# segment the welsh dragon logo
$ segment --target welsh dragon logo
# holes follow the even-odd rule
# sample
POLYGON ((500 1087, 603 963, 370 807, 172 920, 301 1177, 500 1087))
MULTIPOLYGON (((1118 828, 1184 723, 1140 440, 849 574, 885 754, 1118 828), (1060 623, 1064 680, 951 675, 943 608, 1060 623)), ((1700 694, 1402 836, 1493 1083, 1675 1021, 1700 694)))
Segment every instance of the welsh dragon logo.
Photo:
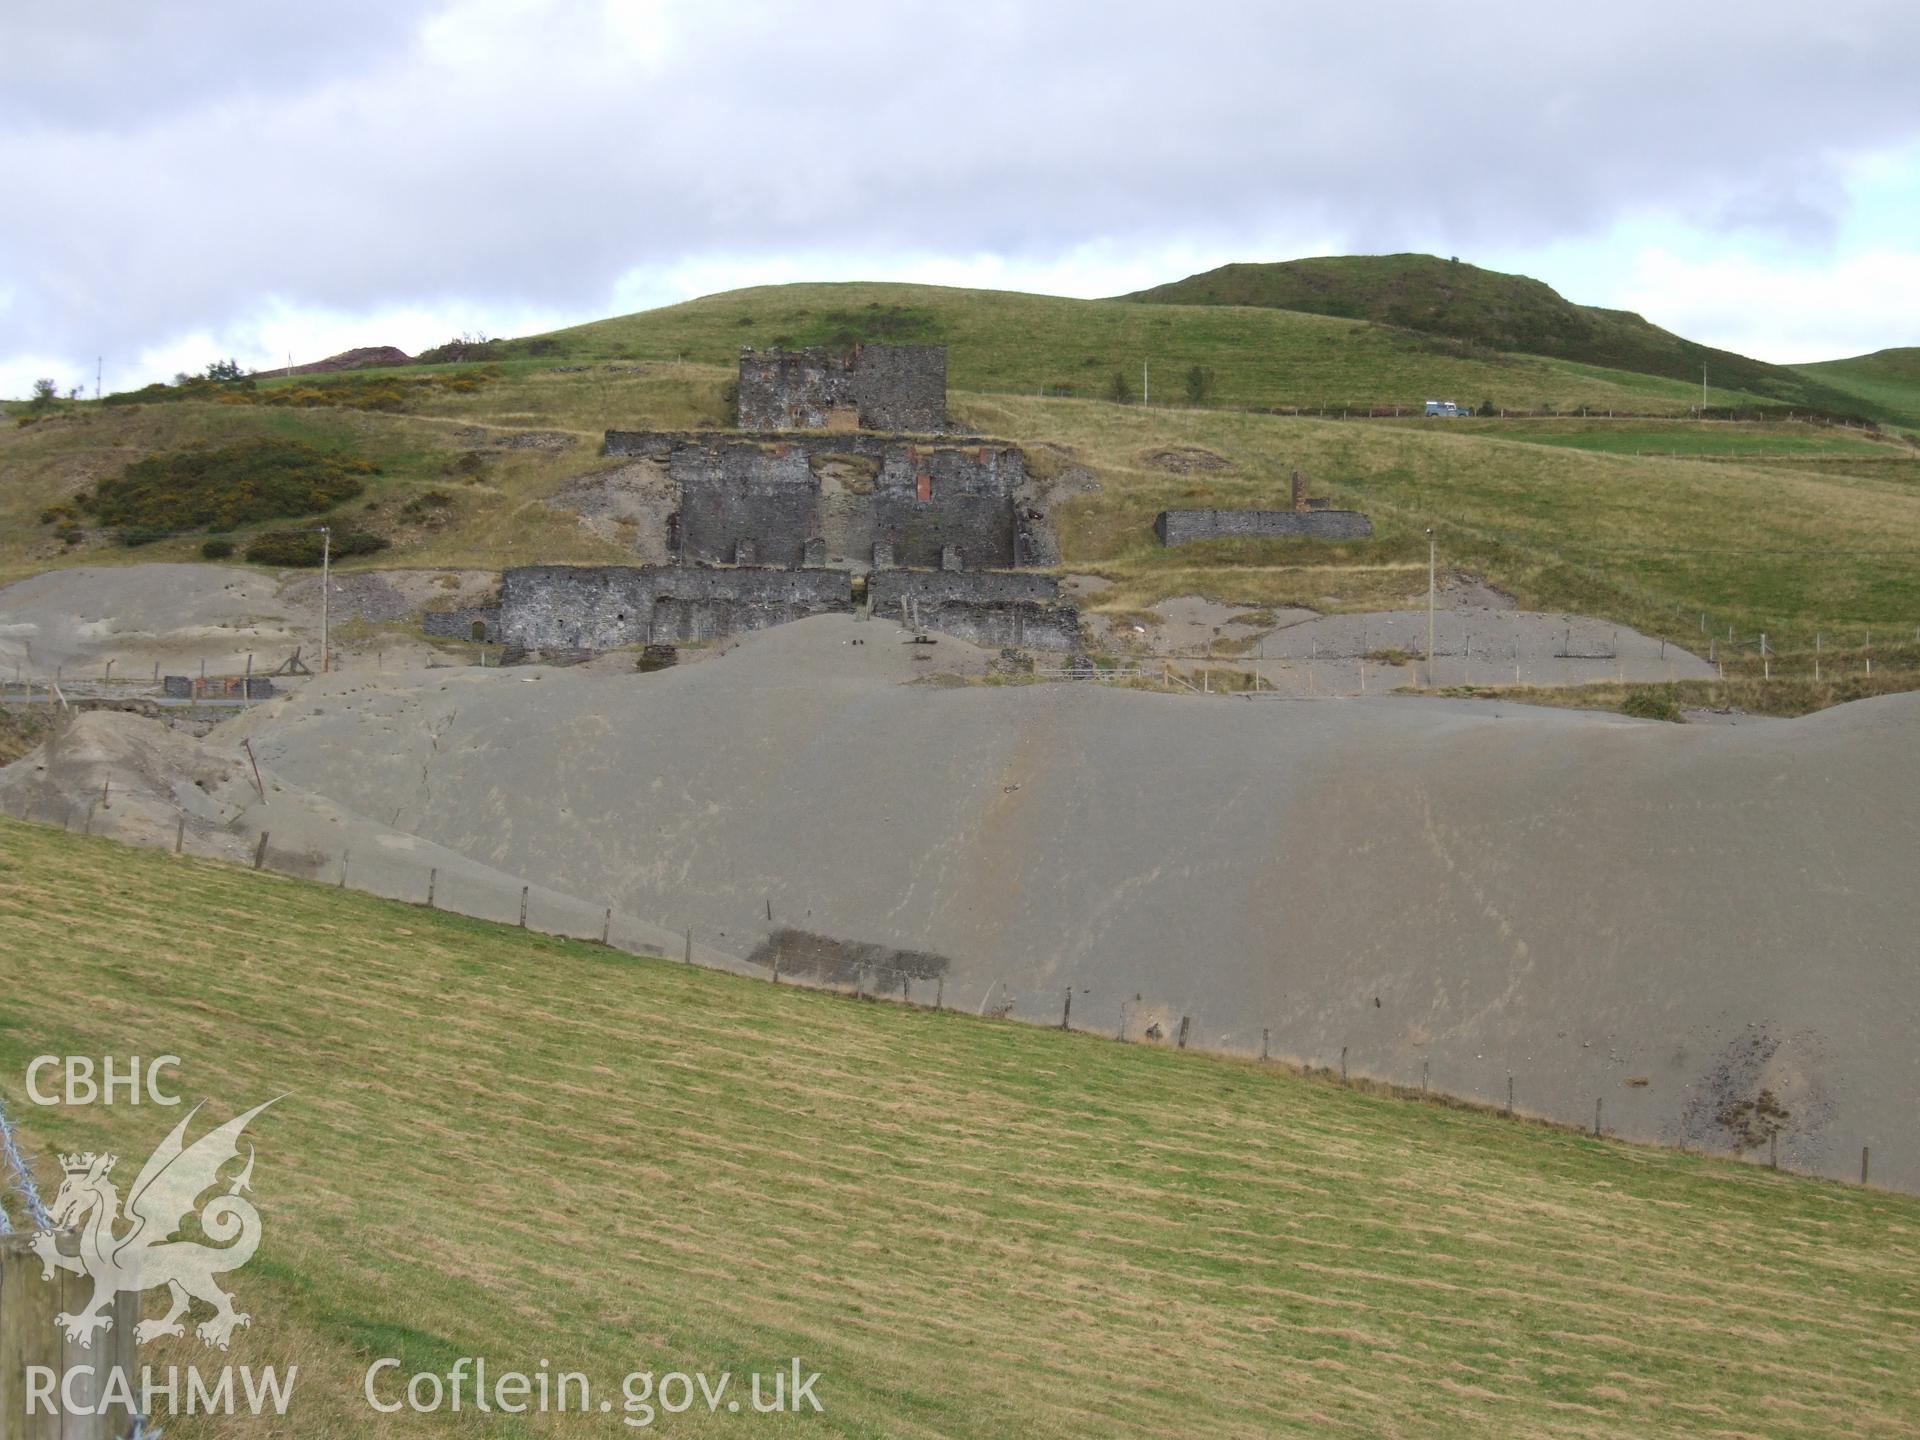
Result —
POLYGON ((187 1114, 156 1150, 134 1180, 124 1205, 111 1177, 118 1158, 110 1154, 61 1155, 64 1180, 47 1217, 52 1228, 37 1235, 32 1246, 44 1265, 43 1279, 52 1280, 56 1271, 86 1275, 95 1285, 90 1302, 78 1313, 55 1317, 68 1339, 90 1349, 95 1334, 112 1329, 111 1303, 117 1294, 167 1287, 171 1306, 163 1319, 141 1321, 135 1332, 138 1342, 185 1334, 180 1320, 195 1299, 215 1307, 215 1314, 195 1329, 207 1346, 227 1349, 234 1329, 250 1324, 250 1316, 234 1309, 232 1298, 215 1283, 215 1277, 243 1267, 256 1251, 261 1233, 260 1215, 242 1193, 250 1190, 254 1157, 248 1145, 246 1164, 221 1193, 200 1204, 200 1196, 220 1183, 222 1168, 239 1156, 240 1138, 250 1122, 275 1101, 267 1101, 186 1146, 184 1136, 200 1105, 187 1114), (78 1253, 62 1253, 54 1231, 78 1230, 78 1253), (179 1238, 183 1225, 197 1214, 200 1230, 212 1244, 179 1238))

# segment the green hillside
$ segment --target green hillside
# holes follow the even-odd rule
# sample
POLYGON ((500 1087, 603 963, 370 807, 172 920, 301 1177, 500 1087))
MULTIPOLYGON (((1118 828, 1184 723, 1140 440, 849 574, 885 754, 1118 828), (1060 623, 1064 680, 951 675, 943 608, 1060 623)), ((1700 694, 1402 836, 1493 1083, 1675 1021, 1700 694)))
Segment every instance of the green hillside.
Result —
POLYGON ((1540 281, 1424 254, 1329 257, 1263 264, 1233 264, 1124 297, 1138 303, 1266 308, 1368 321, 1455 342, 1461 353, 1509 353, 1548 357, 1686 382, 1696 399, 1704 365, 1709 376, 1709 405, 1728 405, 1727 391, 1746 392, 1798 407, 1878 418, 1886 412, 1865 394, 1821 377, 1814 367, 1788 368, 1700 345, 1652 325, 1637 314, 1574 304, 1540 281))
MULTIPOLYGON (((742 346, 848 345, 861 340, 947 345, 950 385, 958 390, 1107 399, 1118 376, 1136 400, 1145 382, 1153 404, 1188 404, 1186 377, 1195 366, 1211 372, 1208 405, 1320 410, 1416 408, 1433 394, 1513 409, 1608 410, 1683 415, 1698 402, 1697 369, 1691 382, 1544 357, 1467 350, 1450 341, 1358 320, 1271 310, 1207 306, 1148 307, 1117 300, 1090 300, 904 284, 846 283, 749 288, 498 345, 501 357, 568 361, 677 360, 732 367, 742 346)), ((1758 396, 1723 394, 1721 400, 1754 403, 1758 396)))
POLYGON ((1920 429, 1920 346, 1888 349, 1849 359, 1800 365, 1793 368, 1818 383, 1853 396, 1862 404, 1873 406, 1898 423, 1920 429))
MULTIPOLYGON (((810 1433, 853 1436, 1304 1435, 1640 1436, 1706 1429, 1728 1434, 1905 1433, 1920 1379, 1920 1201, 1354 1089, 1252 1064, 772 986, 253 872, 0 820, 0 908, 11 972, 0 997, 0 1073, 15 1077, 39 1053, 182 1055, 178 1087, 214 1121, 288 1091, 252 1128, 264 1245, 230 1283, 253 1320, 220 1363, 301 1367, 288 1420, 176 1420, 169 1436, 547 1434, 548 1423, 502 1416, 370 1414, 360 1388, 374 1358, 444 1374, 457 1356, 583 1372, 607 1395, 630 1370, 770 1372, 796 1356, 821 1375, 810 1433)), ((51 1185, 56 1150, 115 1150, 130 1170, 179 1116, 144 1105, 37 1110, 15 1103, 31 1162, 51 1185)), ((737 1417, 696 1411, 657 1427, 681 1435, 746 1433, 737 1417)), ((206 1364, 192 1336, 145 1347, 144 1364, 206 1364)), ((562 1419, 559 1434, 619 1433, 617 1414, 562 1419)))

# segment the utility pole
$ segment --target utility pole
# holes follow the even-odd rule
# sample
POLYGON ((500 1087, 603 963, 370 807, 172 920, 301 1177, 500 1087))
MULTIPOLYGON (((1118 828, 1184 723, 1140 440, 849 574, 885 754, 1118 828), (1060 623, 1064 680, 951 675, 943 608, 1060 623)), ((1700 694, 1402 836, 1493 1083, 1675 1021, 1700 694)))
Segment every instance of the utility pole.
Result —
POLYGON ((1436 566, 1437 544, 1432 527, 1425 531, 1429 539, 1429 580, 1427 657, 1428 687, 1433 687, 1435 683, 1434 670, 1436 583, 1436 566))
POLYGON ((327 673, 330 668, 329 629, 330 585, 330 526, 321 526, 320 531, 323 537, 322 629, 322 674, 327 673))
POLYGON ((1143 408, 1150 403, 1150 378, 1149 369, 1150 361, 1143 358, 1143 389, 1142 402, 1143 408))
POLYGON ((1702 390, 1701 417, 1704 421, 1708 400, 1708 366, 1703 362, 1702 377, 1702 390))
POLYGON ((103 356, 96 356, 96 401, 100 400, 102 396, 103 356))

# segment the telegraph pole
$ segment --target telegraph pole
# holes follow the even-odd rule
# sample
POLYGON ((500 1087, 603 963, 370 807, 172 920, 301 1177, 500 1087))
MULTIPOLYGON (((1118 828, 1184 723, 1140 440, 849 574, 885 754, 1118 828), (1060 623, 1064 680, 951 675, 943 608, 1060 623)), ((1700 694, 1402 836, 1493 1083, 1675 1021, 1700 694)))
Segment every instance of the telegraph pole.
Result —
POLYGON ((1429 593, 1428 597, 1427 682, 1430 688, 1435 685, 1434 666, 1435 640, 1436 568, 1437 544, 1432 527, 1425 531, 1429 539, 1429 593))
POLYGON ((329 629, 330 582, 330 526, 321 526, 320 531, 323 537, 322 629, 322 674, 327 673, 330 668, 329 629))
POLYGON ((1143 358, 1143 388, 1142 403, 1143 407, 1150 405, 1150 378, 1149 369, 1150 361, 1143 358))
POLYGON ((1704 421, 1708 400, 1708 366, 1703 362, 1702 377, 1702 392, 1701 417, 1704 421))

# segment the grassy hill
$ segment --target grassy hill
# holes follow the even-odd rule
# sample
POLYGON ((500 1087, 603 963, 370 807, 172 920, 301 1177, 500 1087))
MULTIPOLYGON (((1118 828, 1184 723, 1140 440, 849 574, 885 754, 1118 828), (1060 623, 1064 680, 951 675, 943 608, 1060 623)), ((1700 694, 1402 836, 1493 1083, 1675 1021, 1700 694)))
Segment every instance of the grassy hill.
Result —
POLYGON ((920 285, 851 283, 753 287, 503 344, 503 356, 570 360, 680 360, 732 367, 741 346, 848 344, 863 340, 946 344, 950 384, 959 390, 1104 398, 1119 375, 1137 399, 1147 361, 1150 398, 1159 403, 1185 403, 1185 376, 1194 365, 1214 372, 1211 404, 1325 410, 1419 406, 1434 393, 1515 409, 1618 410, 1681 415, 1698 402, 1697 368, 1691 382, 1533 356, 1467 351, 1449 341, 1357 320, 1270 310, 1194 306, 1150 308, 1115 300, 1088 300, 920 285))
POLYGON ((1920 346, 1884 350, 1854 358, 1795 366, 1796 370, 1823 385, 1856 397, 1861 404, 1876 407, 1891 419, 1910 427, 1920 428, 1920 346))
POLYGON ((1509 353, 1549 357, 1687 383, 1697 400, 1703 365, 1709 373, 1711 405, 1729 405, 1728 392, 1741 392, 1833 414, 1898 419, 1866 392, 1829 380, 1818 368, 1777 366, 1692 342, 1653 325, 1635 313, 1574 304, 1538 280, 1426 255, 1329 257, 1263 264, 1233 264, 1123 297, 1139 303, 1263 308, 1364 320, 1454 342, 1462 354, 1509 353))
MULTIPOLYGON (((0 998, 0 1073, 17 1078, 34 1054, 181 1054, 180 1088, 217 1120, 289 1091, 253 1128, 264 1246, 233 1284, 254 1322, 223 1361, 301 1367, 288 1420, 176 1421, 169 1435, 547 1434, 502 1416, 372 1416, 359 1396, 364 1367, 379 1356, 443 1374, 458 1356, 584 1372, 608 1395, 629 1370, 774 1371, 794 1356, 822 1374, 814 1433, 855 1435, 1418 1434, 1635 1436, 1696 1430, 1784 1435, 1905 1433, 1920 1372, 1920 1202, 1336 1085, 1253 1064, 781 988, 251 872, 0 820, 0 909, 12 972, 0 998)), ((44 1181, 57 1149, 146 1154, 177 1115, 139 1106, 33 1109, 9 1093, 44 1181)), ((660 1427, 673 1434, 739 1433, 735 1418, 692 1413, 660 1427)), ((146 1363, 206 1363, 195 1341, 148 1346, 146 1363)), ((610 1418, 562 1421, 559 1433, 599 1433, 610 1418)))

